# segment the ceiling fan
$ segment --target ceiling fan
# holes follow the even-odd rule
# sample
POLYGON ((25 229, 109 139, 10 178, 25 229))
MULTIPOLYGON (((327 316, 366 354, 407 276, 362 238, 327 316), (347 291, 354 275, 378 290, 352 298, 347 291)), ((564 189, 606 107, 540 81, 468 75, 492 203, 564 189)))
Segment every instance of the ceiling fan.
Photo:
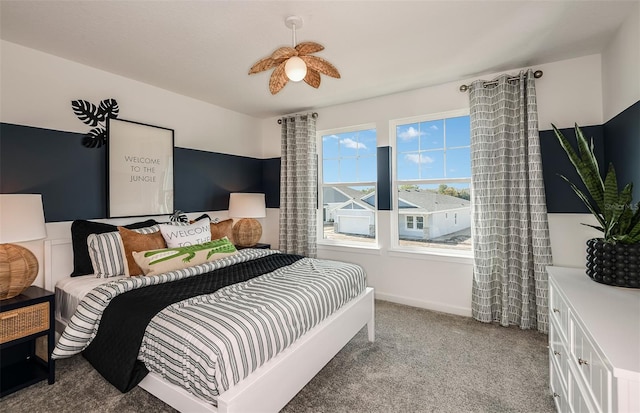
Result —
POLYGON ((268 57, 262 59, 253 65, 249 71, 249 75, 275 68, 270 77, 269 86, 271 94, 275 95, 286 85, 289 80, 296 82, 302 80, 314 88, 318 88, 321 82, 320 73, 335 78, 340 78, 340 73, 332 64, 325 60, 311 54, 324 50, 323 46, 314 42, 302 42, 296 45, 296 28, 302 27, 302 19, 298 16, 290 16, 285 19, 285 25, 292 30, 293 38, 292 47, 281 47, 277 49, 268 57))

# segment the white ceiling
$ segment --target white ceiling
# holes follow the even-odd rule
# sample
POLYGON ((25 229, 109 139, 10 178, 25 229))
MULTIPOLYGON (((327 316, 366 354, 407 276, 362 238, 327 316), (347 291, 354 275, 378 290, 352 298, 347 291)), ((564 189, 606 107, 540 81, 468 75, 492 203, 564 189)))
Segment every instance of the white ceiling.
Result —
POLYGON ((0 35, 3 39, 256 117, 262 118, 358 100, 528 66, 599 53, 630 12, 638 12, 638 1, 278 1, 67 1, 0 1, 0 35), (283 22, 289 15, 302 16, 305 25, 297 31, 297 41, 315 41, 326 47, 317 55, 333 63, 342 74, 341 80, 322 76, 321 88, 315 89, 302 82, 288 84, 278 95, 271 95, 268 88, 270 71, 248 76, 248 70, 259 59, 267 56, 278 47, 291 45, 292 33, 283 22))

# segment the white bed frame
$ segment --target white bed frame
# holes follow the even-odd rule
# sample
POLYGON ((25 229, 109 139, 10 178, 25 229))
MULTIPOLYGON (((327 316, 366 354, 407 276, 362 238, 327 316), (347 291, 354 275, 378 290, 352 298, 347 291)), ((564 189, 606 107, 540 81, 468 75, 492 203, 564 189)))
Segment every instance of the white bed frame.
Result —
MULTIPOLYGON (((369 341, 373 342, 375 338, 374 317, 374 291, 369 287, 364 292, 303 336, 287 349, 252 373, 245 379, 219 396, 217 408, 189 393, 185 390, 164 380, 156 373, 149 373, 142 381, 139 386, 171 406, 182 412, 250 413, 255 412, 276 412, 283 408, 366 324, 369 341)), ((73 267, 73 257, 71 239, 45 240, 44 261, 45 288, 53 292, 58 279, 68 277, 73 267)))

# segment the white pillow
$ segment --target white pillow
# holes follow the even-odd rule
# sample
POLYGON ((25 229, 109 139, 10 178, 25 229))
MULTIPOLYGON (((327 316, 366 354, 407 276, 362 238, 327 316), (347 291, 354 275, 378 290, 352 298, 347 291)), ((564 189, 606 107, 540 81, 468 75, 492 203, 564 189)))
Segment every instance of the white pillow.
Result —
POLYGON ((163 236, 169 248, 173 248, 199 244, 211 241, 210 222, 210 218, 204 218, 192 224, 184 226, 179 226, 168 224, 160 224, 158 225, 163 236))

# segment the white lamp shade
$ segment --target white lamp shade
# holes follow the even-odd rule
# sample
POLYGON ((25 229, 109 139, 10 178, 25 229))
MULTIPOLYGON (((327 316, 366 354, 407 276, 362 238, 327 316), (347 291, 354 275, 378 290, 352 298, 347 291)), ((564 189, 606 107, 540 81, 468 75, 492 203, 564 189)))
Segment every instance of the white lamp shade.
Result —
POLYGON ((42 200, 41 194, 0 194, 0 243, 24 242, 46 238, 46 231, 42 200))
POLYGON ((231 193, 229 201, 229 216, 233 218, 262 218, 266 216, 265 195, 257 193, 231 193))
POLYGON ((295 56, 289 58, 285 65, 285 72, 288 78, 292 81, 296 82, 300 81, 304 79, 307 73, 307 67, 305 62, 299 57, 295 56))

